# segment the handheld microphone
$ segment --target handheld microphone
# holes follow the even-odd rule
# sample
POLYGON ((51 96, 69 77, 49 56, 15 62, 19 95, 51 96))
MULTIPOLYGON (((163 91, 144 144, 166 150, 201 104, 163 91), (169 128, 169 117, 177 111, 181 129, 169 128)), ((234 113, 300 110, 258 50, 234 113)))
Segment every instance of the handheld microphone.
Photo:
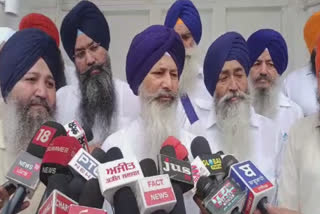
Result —
POLYGON ((142 172, 139 163, 136 159, 130 160, 124 159, 122 155, 120 157, 119 151, 121 150, 115 148, 111 148, 106 154, 111 157, 107 159, 113 159, 121 157, 123 158, 119 160, 115 160, 102 164, 98 165, 98 178, 101 191, 106 200, 111 204, 113 204, 113 196, 116 191, 125 186, 130 186, 128 187, 134 188, 135 182, 139 179, 143 178, 142 172))
POLYGON ((163 146, 160 151, 160 155, 158 155, 158 158, 159 174, 168 174, 171 180, 172 181, 177 182, 180 186, 183 192, 186 192, 193 188, 193 182, 191 166, 189 162, 176 159, 175 151, 173 147, 171 146, 163 146))
POLYGON ((75 137, 79 142, 83 148, 84 149, 87 151, 89 151, 88 142, 92 140, 93 138, 92 130, 84 125, 82 128, 78 121, 74 120, 64 125, 64 127, 68 136, 73 137, 75 137))
POLYGON ((135 214, 140 214, 135 196, 130 187, 126 186, 117 190, 114 195, 113 200, 114 204, 114 208, 115 214, 128 214, 126 213, 135 214))
POLYGON ((176 138, 172 136, 169 136, 164 142, 162 145, 162 147, 168 146, 172 146, 174 149, 176 154, 176 158, 180 160, 188 160, 188 152, 185 146, 176 138))
POLYGON ((242 209, 243 209, 246 198, 246 193, 231 179, 226 179, 221 183, 219 184, 208 177, 201 176, 197 184, 197 192, 195 196, 202 200, 202 204, 210 214, 240 214, 242 209))
POLYGON ((229 177, 233 179, 236 183, 240 185, 241 189, 248 192, 245 206, 244 211, 243 209, 244 214, 252 214, 257 208, 264 213, 268 213, 265 206, 269 200, 270 201, 274 196, 275 194, 275 188, 273 184, 261 173, 251 161, 247 161, 239 163, 233 164, 230 169, 229 177))
POLYGON ((57 190, 53 190, 49 197, 47 199, 40 208, 38 214, 68 214, 68 212, 70 205, 75 204, 77 204, 78 203, 74 201, 64 194, 57 190))
POLYGON ((79 205, 88 207, 99 208, 103 207, 104 199, 104 198, 101 194, 99 183, 97 179, 93 178, 88 181, 85 184, 79 198, 79 205))
POLYGON ((69 208, 69 210, 68 214, 107 214, 107 212, 101 209, 98 209, 90 207, 83 206, 71 204, 69 208))
POLYGON ((177 202, 170 180, 169 176, 167 174, 161 175, 156 175, 156 166, 155 162, 151 159, 145 159, 140 162, 141 167, 144 174, 144 176, 150 176, 138 180, 136 186, 136 191, 135 191, 139 209, 141 214, 150 214, 156 211, 163 211, 170 212, 174 207, 177 202))
POLYGON ((48 121, 41 125, 41 126, 35 134, 30 143, 28 146, 26 151, 39 158, 43 158, 43 156, 45 152, 51 141, 55 138, 59 136, 66 136, 67 133, 62 125, 56 122, 52 121, 48 121))
POLYGON ((41 166, 40 177, 41 182, 47 185, 48 181, 48 177, 54 174, 71 174, 71 172, 69 168, 68 167, 68 163, 81 147, 79 143, 75 138, 67 136, 59 136, 52 141, 48 147, 46 152, 43 158, 41 166))

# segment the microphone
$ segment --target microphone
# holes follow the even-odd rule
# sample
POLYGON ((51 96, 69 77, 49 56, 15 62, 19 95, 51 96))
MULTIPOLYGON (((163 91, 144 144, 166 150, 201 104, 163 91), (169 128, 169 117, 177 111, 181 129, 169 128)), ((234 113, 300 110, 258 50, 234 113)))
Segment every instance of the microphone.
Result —
POLYGON ((79 198, 79 205, 88 207, 99 208, 103 207, 104 199, 104 198, 101 194, 99 183, 97 179, 93 178, 91 179, 85 183, 84 187, 81 188, 83 189, 82 191, 79 198))
POLYGON ((126 186, 121 188, 116 191, 113 197, 114 207, 115 214, 128 214, 126 213, 135 214, 140 214, 135 196, 130 187, 126 186))
POLYGON ((93 134, 91 129, 86 126, 81 127, 81 126, 78 121, 74 120, 64 125, 64 127, 68 136, 73 137, 75 137, 79 142, 83 148, 84 149, 87 151, 89 151, 88 142, 92 140, 93 138, 93 134))
POLYGON ((48 177, 54 174, 70 174, 71 176, 71 172, 68 167, 68 163, 81 147, 79 143, 75 138, 67 136, 59 136, 52 141, 48 147, 46 152, 44 155, 41 166, 40 174, 40 178, 41 182, 47 185, 48 181, 48 177))
POLYGON ((212 214, 216 213, 231 214, 240 214, 244 206, 246 198, 246 193, 231 179, 226 179, 221 183, 219 184, 208 177, 201 176, 197 184, 197 191, 195 197, 199 198, 202 202, 202 204, 208 212, 212 214))
POLYGON ((142 172, 139 163, 136 159, 130 160, 124 159, 121 152, 119 148, 112 148, 106 153, 108 156, 108 160, 112 161, 106 163, 98 165, 98 178, 100 187, 102 194, 109 203, 113 205, 113 196, 116 191, 125 186, 130 186, 128 187, 134 188, 135 184, 137 180, 143 178, 142 172), (122 158, 118 160, 114 160, 118 158, 122 158))
POLYGON ((62 125, 56 122, 52 121, 48 121, 41 125, 41 126, 35 134, 27 148, 27 152, 37 157, 42 159, 45 152, 51 141, 55 138, 59 136, 66 136, 67 133, 62 125))
POLYGON ((69 210, 68 214, 90 214, 88 213, 93 214, 107 214, 107 212, 101 209, 98 209, 90 207, 83 206, 71 204, 69 208, 69 210))
POLYGON ((163 146, 160 151, 160 155, 158 155, 158 158, 159 174, 168 174, 170 178, 173 182, 177 182, 180 186, 183 192, 186 192, 193 188, 193 180, 191 170, 191 166, 189 162, 176 159, 175 149, 171 146, 163 146))
POLYGON ((247 197, 245 207, 243 211, 244 214, 252 214, 257 208, 263 213, 268 213, 268 212, 265 206, 274 196, 276 191, 274 186, 262 173, 251 161, 245 161, 239 163, 233 164, 230 169, 229 177, 239 184, 239 185, 243 191, 247 191, 247 197))
POLYGON ((176 158, 180 160, 188 160, 188 152, 185 146, 176 138, 172 136, 169 136, 164 142, 162 145, 162 147, 167 146, 172 146, 174 149, 176 154, 176 158))
POLYGON ((68 212, 70 205, 74 204, 78 204, 77 203, 61 192, 55 189, 52 192, 50 195, 40 208, 38 214, 68 214, 68 212))
POLYGON ((167 213, 171 211, 174 207, 177 202, 170 180, 169 176, 167 174, 161 175, 157 175, 156 166, 155 162, 151 159, 143 159, 140 163, 143 172, 146 177, 138 180, 136 186, 136 193, 138 205, 141 214, 149 214, 157 211, 158 212, 161 210, 167 213))

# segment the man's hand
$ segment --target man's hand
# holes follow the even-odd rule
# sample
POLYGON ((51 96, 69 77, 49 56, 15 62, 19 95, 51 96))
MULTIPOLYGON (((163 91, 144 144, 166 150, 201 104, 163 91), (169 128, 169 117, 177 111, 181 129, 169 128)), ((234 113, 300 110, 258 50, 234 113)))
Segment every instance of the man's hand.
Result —
MULTIPOLYGON (((2 209, 6 201, 8 201, 10 197, 9 193, 6 190, 6 189, 1 186, 0 187, 0 210, 2 209)), ((20 210, 21 211, 29 207, 30 206, 30 202, 29 201, 25 201, 25 203, 24 201, 21 207, 20 210)))
MULTIPOLYGON (((267 211, 268 209, 269 214, 300 214, 299 212, 291 210, 284 208, 279 208, 268 206, 267 211)), ((260 214, 262 213, 258 210, 257 210, 253 213, 256 214, 260 214)))

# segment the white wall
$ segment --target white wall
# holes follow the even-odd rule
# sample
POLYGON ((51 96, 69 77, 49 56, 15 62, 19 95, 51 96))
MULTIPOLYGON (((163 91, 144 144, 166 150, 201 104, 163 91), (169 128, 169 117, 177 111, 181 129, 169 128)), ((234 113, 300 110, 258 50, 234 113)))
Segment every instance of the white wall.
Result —
MULTIPOLYGON (((227 31, 238 31, 246 38, 255 31, 261 28, 272 28, 281 32, 286 39, 289 49, 289 71, 300 67, 308 62, 309 56, 303 38, 303 26, 310 15, 314 12, 320 10, 320 0, 192 0, 199 10, 201 16, 203 27, 203 34, 200 46, 204 54, 209 46, 218 36, 227 31)), ((151 24, 163 24, 167 10, 174 0, 93 0, 104 13, 108 21, 111 32, 111 40, 110 51, 114 75, 125 80, 125 59, 129 45, 134 35, 141 31, 151 24)), ((7 25, 16 28, 20 17, 28 12, 38 12, 43 13, 53 19, 59 28, 64 16, 79 0, 21 0, 22 4, 21 13, 19 17, 11 17, 3 14, 3 10, 0 7, 0 25, 7 25)), ((68 59, 66 63, 71 63, 68 59)))

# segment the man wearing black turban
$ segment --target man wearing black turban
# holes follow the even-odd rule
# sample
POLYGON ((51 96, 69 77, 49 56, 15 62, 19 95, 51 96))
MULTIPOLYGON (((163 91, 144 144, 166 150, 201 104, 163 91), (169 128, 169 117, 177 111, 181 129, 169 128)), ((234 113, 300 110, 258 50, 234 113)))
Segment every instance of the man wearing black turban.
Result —
MULTIPOLYGON (((0 140, 0 183, 2 184, 5 180, 5 175, 14 161, 20 151, 25 150, 35 133, 43 123, 49 120, 53 120, 56 107, 56 90, 65 85, 64 67, 60 51, 52 38, 43 32, 37 29, 26 29, 15 33, 5 44, 0 54, 0 80, 1 92, 5 103, 2 108, 3 130, 4 141, 0 140)), ((40 201, 44 187, 41 183, 30 204, 30 208, 26 209, 23 213, 31 213, 35 211, 40 201)))
POLYGON ((57 92, 57 105, 58 111, 57 118, 59 122, 66 123, 74 119, 79 120, 84 125, 91 128, 94 136, 92 144, 101 145, 103 141, 109 134, 121 127, 136 116, 137 100, 130 90, 127 84, 118 80, 113 80, 111 69, 111 63, 109 54, 110 34, 108 24, 102 12, 98 9, 96 5, 89 1, 81 1, 69 12, 63 20, 60 33, 63 46, 69 57, 74 62, 76 69, 76 74, 79 80, 79 84, 66 86, 57 92), (128 103, 130 103, 130 108, 128 108, 128 103))

